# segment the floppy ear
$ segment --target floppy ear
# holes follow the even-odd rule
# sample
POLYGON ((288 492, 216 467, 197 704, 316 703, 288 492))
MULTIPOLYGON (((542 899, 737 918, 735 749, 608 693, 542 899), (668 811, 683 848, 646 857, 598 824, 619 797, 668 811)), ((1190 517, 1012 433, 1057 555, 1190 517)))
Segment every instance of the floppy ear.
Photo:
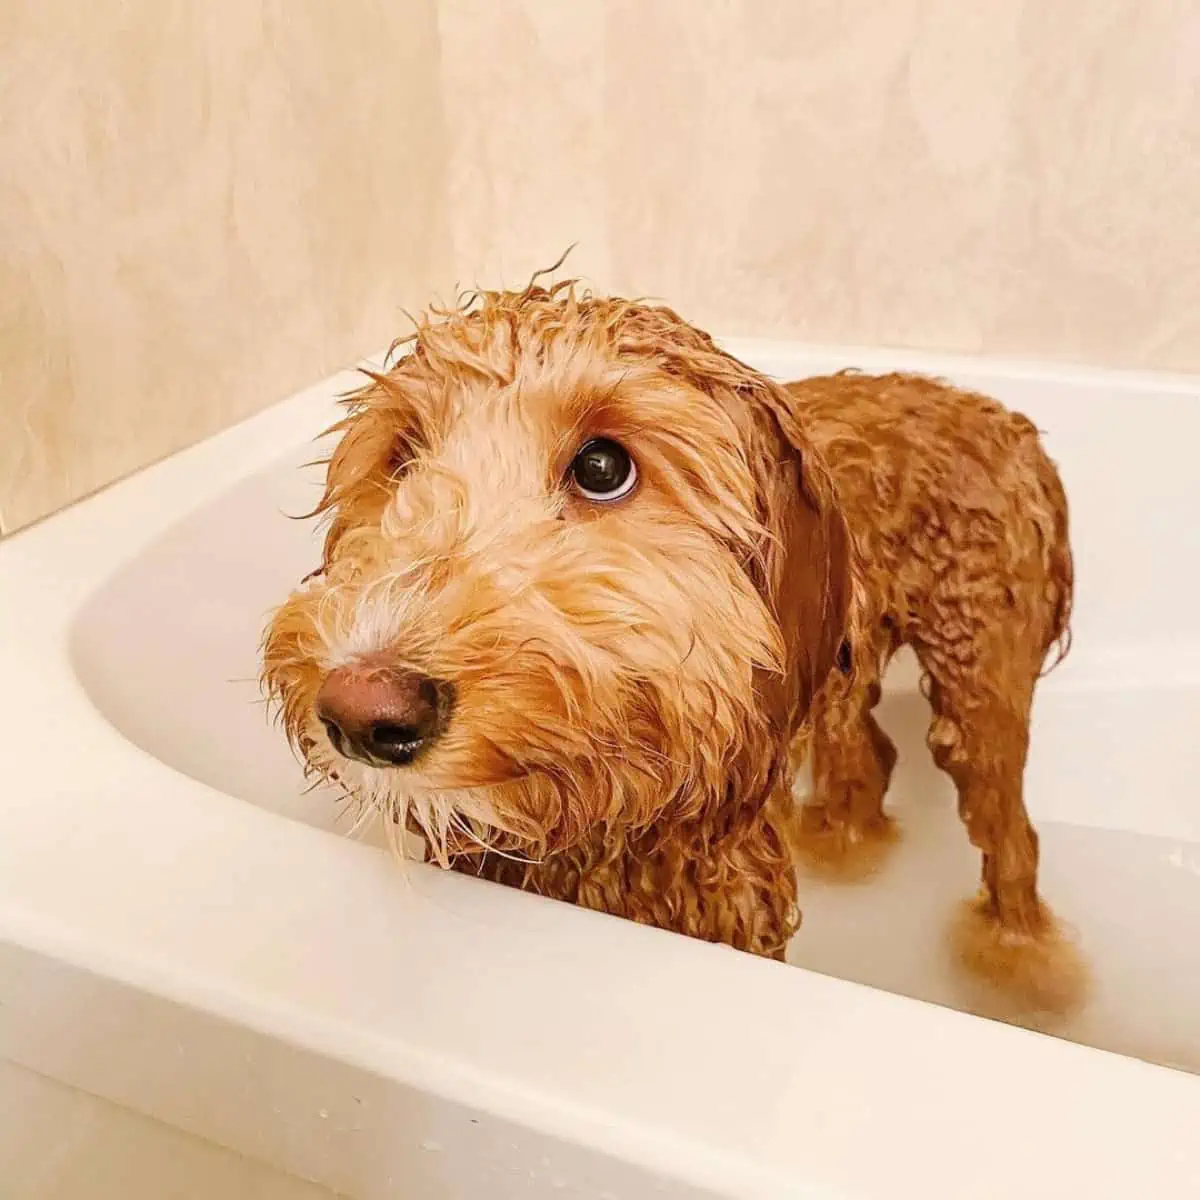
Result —
POLYGON ((786 673, 781 700, 792 726, 807 715, 815 695, 835 669, 849 670, 845 649, 851 636, 855 607, 856 552, 828 471, 805 434, 787 393, 772 383, 751 393, 750 403, 758 408, 756 424, 763 442, 753 458, 769 540, 763 553, 761 590, 783 633, 786 673))
POLYGON ((349 413, 327 431, 325 436, 341 435, 327 460, 325 489, 319 503, 306 517, 322 516, 328 521, 321 569, 328 568, 339 542, 349 530, 378 524, 389 497, 389 481, 413 454, 412 406, 402 380, 402 369, 399 365, 386 375, 363 369, 368 384, 342 398, 349 413))
POLYGON ((783 675, 764 676, 758 687, 773 721, 789 735, 836 664, 857 614, 858 571, 852 538, 837 503, 831 476, 807 437, 794 400, 784 388, 717 347, 709 335, 688 324, 667 308, 632 305, 625 312, 620 341, 622 351, 643 361, 649 358, 669 374, 712 396, 739 425, 757 496, 760 522, 768 537, 747 565, 758 591, 776 618, 783 635, 785 658, 783 675))

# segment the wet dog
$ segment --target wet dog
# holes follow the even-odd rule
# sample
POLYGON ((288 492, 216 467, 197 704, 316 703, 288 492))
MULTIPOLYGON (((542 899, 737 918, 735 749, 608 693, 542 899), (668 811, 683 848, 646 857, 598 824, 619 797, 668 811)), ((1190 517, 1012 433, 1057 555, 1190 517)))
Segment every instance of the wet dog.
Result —
POLYGON ((1048 654, 1066 648, 1073 586, 1065 497, 1033 425, 990 400, 921 377, 844 374, 782 386, 732 357, 668 309, 534 283, 521 292, 481 292, 421 318, 405 355, 351 398, 320 506, 329 521, 322 566, 275 613, 264 640, 264 680, 307 767, 421 835, 441 865, 759 954, 780 957, 799 922, 794 854, 841 876, 869 873, 895 839, 883 802, 897 753, 872 715, 885 665, 901 644, 916 650, 934 713, 928 745, 957 788, 961 817, 983 860, 981 892, 963 912, 954 936, 964 962, 1041 1009, 1065 1009, 1080 996, 1085 972, 1037 890, 1038 844, 1021 796, 1033 691, 1048 654), (791 793, 794 768, 811 752, 815 791, 799 811, 791 793))

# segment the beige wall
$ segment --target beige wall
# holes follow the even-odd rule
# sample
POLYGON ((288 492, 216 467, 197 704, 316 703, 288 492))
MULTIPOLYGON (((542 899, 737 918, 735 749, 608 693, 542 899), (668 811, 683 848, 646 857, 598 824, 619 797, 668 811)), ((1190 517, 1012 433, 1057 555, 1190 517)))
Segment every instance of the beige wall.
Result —
POLYGON ((400 307, 420 303, 435 280, 443 181, 434 0, 98 0, 5 0, 0 5, 0 522, 10 530, 224 425, 390 340, 401 326, 400 307))
POLYGON ((573 0, 441 0, 443 83, 450 140, 450 213, 457 274, 466 279, 519 281, 579 238, 570 266, 615 291, 659 296, 719 332, 1049 356, 1121 365, 1200 369, 1200 5, 1194 0, 573 0))
POLYGON ((388 341, 402 324, 398 310, 461 283, 519 283, 578 240, 570 266, 609 290, 657 295, 719 332, 1051 356, 1102 363, 1200 370, 1200 11, 1195 0, 341 0, 101 0, 8 0, 0 5, 0 521, 14 528, 388 341))

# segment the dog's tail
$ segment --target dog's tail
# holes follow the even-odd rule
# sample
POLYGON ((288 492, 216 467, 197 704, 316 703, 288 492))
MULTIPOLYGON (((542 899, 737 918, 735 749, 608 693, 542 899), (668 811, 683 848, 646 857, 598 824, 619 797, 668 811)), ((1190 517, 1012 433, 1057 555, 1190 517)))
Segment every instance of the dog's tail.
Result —
POLYGON ((1038 456, 1038 479, 1052 514, 1053 520, 1046 550, 1048 600, 1052 606, 1045 653, 1055 652, 1041 671, 1045 676, 1061 663, 1069 652, 1072 640, 1071 622, 1074 599, 1074 565, 1069 536, 1068 503, 1060 475, 1054 463, 1042 451, 1038 456))

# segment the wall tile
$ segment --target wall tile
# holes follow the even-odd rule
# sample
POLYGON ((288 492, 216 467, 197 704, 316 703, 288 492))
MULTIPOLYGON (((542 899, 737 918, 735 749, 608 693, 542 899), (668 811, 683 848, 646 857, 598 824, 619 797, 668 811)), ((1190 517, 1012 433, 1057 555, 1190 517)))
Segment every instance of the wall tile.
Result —
POLYGON ((434 0, 353 0, 336 6, 313 0, 140 0, 81 7, 70 0, 14 0, 0 7, 0 518, 13 529, 235 420, 389 340, 403 327, 401 308, 424 300, 441 256, 444 169, 434 0))
POLYGON ((17 0, 0 7, 0 524, 13 529, 228 423, 389 339, 404 326, 400 311, 467 285, 519 285, 578 241, 568 266, 608 290, 659 297, 720 333, 1054 357, 1125 366, 1200 370, 1200 12, 1192 0, 863 0, 765 4, 758 0, 351 0, 336 6, 313 0, 108 0, 85 10, 68 0, 17 0))
POLYGON ((443 0, 441 13, 450 120, 451 238, 460 274, 487 265, 487 277, 521 280, 558 245, 581 240, 571 265, 608 290, 663 296, 687 315, 721 332, 1071 359, 1116 365, 1200 370, 1200 38, 1200 9, 1188 0, 974 0, 812 0, 788 5, 746 0, 630 0, 558 6, 549 0, 507 0, 494 6, 443 0))

